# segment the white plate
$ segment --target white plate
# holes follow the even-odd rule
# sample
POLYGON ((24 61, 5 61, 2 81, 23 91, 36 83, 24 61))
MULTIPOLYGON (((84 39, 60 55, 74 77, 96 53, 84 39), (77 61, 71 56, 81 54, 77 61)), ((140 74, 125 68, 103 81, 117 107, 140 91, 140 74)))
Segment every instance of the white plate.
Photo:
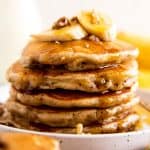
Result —
MULTIPOLYGON (((150 130, 149 128, 134 132, 123 133, 109 134, 89 135, 82 135, 64 134, 50 133, 42 132, 38 132, 20 129, 15 128, 2 125, 0 125, 0 131, 20 132, 32 133, 44 135, 54 137, 60 140, 61 142, 61 149, 64 150, 139 150, 143 149, 149 145, 150 145, 150 130)), ((139 89, 138 93, 147 105, 147 106, 150 105, 150 91, 140 90, 139 89)), ((4 87, 0 87, 0 102, 4 102, 7 99, 8 95, 8 86, 2 86, 4 87)))

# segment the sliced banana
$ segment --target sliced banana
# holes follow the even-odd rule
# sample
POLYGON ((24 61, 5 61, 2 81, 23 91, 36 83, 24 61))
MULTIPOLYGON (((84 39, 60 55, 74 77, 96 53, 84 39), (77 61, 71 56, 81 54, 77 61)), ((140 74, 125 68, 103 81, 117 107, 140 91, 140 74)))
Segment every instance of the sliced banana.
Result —
POLYGON ((59 29, 53 29, 40 33, 36 35, 30 35, 34 38, 40 41, 63 41, 78 40, 87 36, 87 32, 82 28, 80 24, 72 24, 74 25, 70 25, 59 29))
POLYGON ((93 34, 97 36, 101 39, 105 41, 111 41, 115 39, 116 37, 116 26, 114 25, 109 17, 103 14, 93 11, 82 11, 77 17, 81 25, 85 28, 88 33, 93 34))

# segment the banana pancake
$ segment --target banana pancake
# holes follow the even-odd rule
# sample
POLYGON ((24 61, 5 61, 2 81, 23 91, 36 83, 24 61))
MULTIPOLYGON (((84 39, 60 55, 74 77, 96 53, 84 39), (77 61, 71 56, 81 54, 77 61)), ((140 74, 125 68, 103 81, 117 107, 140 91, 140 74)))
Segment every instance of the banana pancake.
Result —
POLYGON ((139 102, 138 98, 133 98, 132 100, 126 103, 112 107, 104 109, 69 109, 71 110, 65 109, 59 109, 47 107, 35 107, 27 105, 24 105, 14 100, 9 100, 6 104, 8 111, 15 115, 26 118, 27 120, 32 121, 36 123, 40 123, 51 126, 52 127, 73 127, 77 125, 78 123, 82 123, 84 125, 88 125, 94 123, 99 123, 103 124, 104 122, 108 122, 105 120, 113 120, 118 118, 117 116, 115 117, 115 115, 117 115, 126 111, 130 109, 139 102), (110 119, 108 118, 110 117, 114 117, 115 118, 110 119))
POLYGON ((26 68, 25 68, 18 62, 17 62, 10 67, 7 73, 7 77, 9 82, 11 82, 13 86, 17 89, 27 90, 40 89, 60 89, 73 90, 77 90, 89 92, 96 92, 113 91, 122 90, 122 89, 131 87, 133 84, 137 82, 137 76, 138 72, 137 67, 138 69, 137 62, 134 60, 129 60, 122 63, 123 64, 118 64, 111 66, 102 68, 97 70, 85 71, 76 72, 72 72, 62 69, 49 69, 45 71, 43 70, 34 70, 26 68))
POLYGON ((55 42, 47 42, 33 41, 29 42, 25 48, 24 49, 22 56, 21 61, 24 66, 31 67, 35 66, 37 67, 42 65, 47 67, 48 66, 62 66, 67 69, 73 71, 85 70, 90 69, 98 69, 99 67, 111 64, 119 63, 125 60, 132 58, 136 58, 138 55, 138 51, 136 48, 129 44, 122 41, 117 40, 112 42, 96 42, 88 40, 77 40, 75 41, 68 41, 59 43, 55 42))
POLYGON ((81 126, 79 130, 78 125, 75 126, 77 127, 52 127, 39 123, 34 123, 27 120, 22 117, 21 117, 14 115, 9 115, 11 116, 9 121, 8 121, 4 123, 9 124, 9 126, 17 127, 17 128, 30 130, 46 132, 64 133, 68 133, 79 134, 86 133, 97 134, 102 133, 100 134, 107 133, 115 133, 132 131, 136 129, 137 122, 139 121, 139 117, 136 113, 131 111, 130 113, 123 118, 119 120, 119 119, 112 122, 110 122, 106 124, 102 125, 100 124, 94 123, 88 126, 81 126))
POLYGON ((38 106, 45 105, 53 107, 72 108, 76 107, 97 108, 105 108, 110 107, 124 103, 130 101, 135 95, 133 91, 137 88, 133 87, 132 88, 121 90, 123 91, 111 92, 103 94, 97 93, 89 93, 77 91, 56 90, 42 90, 34 92, 30 92, 30 93, 20 91, 15 89, 16 88, 11 88, 10 95, 11 98, 21 102, 22 103, 27 105, 38 106))

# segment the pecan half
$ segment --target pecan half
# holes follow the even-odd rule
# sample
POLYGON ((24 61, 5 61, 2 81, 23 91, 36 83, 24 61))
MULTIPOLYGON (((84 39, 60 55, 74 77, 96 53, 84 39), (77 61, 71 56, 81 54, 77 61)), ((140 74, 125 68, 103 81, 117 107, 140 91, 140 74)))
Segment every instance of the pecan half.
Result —
POLYGON ((96 42, 100 42, 101 41, 100 38, 95 35, 91 34, 92 35, 88 35, 85 39, 96 42))
POLYGON ((54 24, 52 27, 52 29, 59 29, 64 27, 70 25, 70 22, 68 18, 64 17, 61 17, 63 18, 58 19, 54 24))
POLYGON ((71 24, 79 24, 78 18, 75 16, 71 18, 70 21, 71 24))

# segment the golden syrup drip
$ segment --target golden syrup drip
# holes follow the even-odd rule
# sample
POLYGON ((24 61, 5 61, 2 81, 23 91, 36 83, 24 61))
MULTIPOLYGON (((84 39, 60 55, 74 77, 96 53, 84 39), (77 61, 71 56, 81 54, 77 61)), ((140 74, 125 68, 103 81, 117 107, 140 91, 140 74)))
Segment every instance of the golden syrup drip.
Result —
POLYGON ((143 129, 144 125, 148 125, 147 126, 149 125, 150 127, 150 111, 143 107, 143 106, 139 104, 135 106, 134 109, 138 114, 140 117, 140 121, 137 126, 137 129, 143 129))

